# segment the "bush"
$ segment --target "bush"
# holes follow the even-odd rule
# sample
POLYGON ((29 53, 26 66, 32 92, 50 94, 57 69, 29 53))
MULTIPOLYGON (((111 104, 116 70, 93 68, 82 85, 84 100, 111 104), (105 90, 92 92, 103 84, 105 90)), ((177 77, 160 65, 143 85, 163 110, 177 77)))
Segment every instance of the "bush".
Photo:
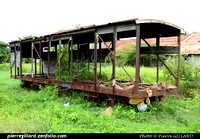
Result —
MULTIPOLYGON (((136 55, 136 45, 135 43, 131 43, 125 46, 123 46, 123 50, 118 50, 117 53, 117 57, 119 57, 121 61, 122 64, 125 65, 129 65, 133 66, 135 65, 136 55)), ((141 54, 140 57, 140 61, 143 61, 143 64, 145 64, 145 62, 150 62, 148 61, 152 62, 152 60, 157 60, 157 56, 154 54, 141 54)), ((165 58, 165 56, 164 55, 160 55, 160 58, 164 60, 165 58)), ((141 44, 141 47, 146 47, 146 44, 141 44)), ((151 45, 154 46, 156 45, 151 45)), ((151 67, 151 64, 150 65, 151 67)))
POLYGON ((0 64, 0 71, 8 71, 10 68, 10 63, 3 63, 5 64, 0 64))
MULTIPOLYGON (((182 94, 189 97, 193 97, 194 95, 194 93, 191 93, 191 90, 196 89, 198 88, 200 79, 200 68, 197 64, 196 66, 195 63, 196 61, 194 57, 190 57, 187 62, 184 60, 184 56, 181 56, 180 61, 180 91, 179 89, 180 94, 182 94)), ((170 68, 177 78, 178 74, 178 56, 176 55, 171 55, 166 61, 166 65, 170 68)), ((176 82, 172 75, 169 72, 166 67, 162 67, 164 75, 165 80, 169 83, 175 84, 176 82)))

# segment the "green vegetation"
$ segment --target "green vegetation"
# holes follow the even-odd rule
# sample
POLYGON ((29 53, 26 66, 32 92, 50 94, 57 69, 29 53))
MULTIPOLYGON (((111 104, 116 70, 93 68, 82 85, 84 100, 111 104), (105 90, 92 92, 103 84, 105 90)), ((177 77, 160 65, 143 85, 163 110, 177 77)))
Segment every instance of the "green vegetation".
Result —
POLYGON ((10 56, 9 58, 10 54, 9 56, 10 53, 8 47, 7 49, 8 45, 8 44, 4 42, 0 41, 0 61, 9 62, 10 58, 9 60, 10 56))
MULTIPOLYGON (((122 47, 123 48, 122 50, 118 50, 116 54, 118 58, 120 58, 122 64, 125 65, 130 65, 134 66, 135 65, 136 53, 136 45, 135 43, 131 43, 127 45, 122 47)), ((157 56, 154 54, 141 54, 140 56, 140 60, 142 65, 146 65, 146 63, 150 61, 150 66, 152 66, 152 62, 153 60, 157 60, 157 56)), ((165 58, 165 56, 164 55, 160 55, 159 54, 160 58, 164 60, 165 58)), ((147 47, 147 45, 142 43, 141 46, 142 47, 147 47)), ((111 59, 109 58, 107 57, 107 59, 111 59)), ((156 46, 154 45, 153 45, 151 46, 156 46)))
POLYGON ((18 40, 28 39, 36 37, 37 36, 29 35, 27 36, 26 34, 25 36, 19 37, 18 36, 18 40))
MULTIPOLYGON (((32 133, 36 132, 45 133, 108 133, 189 133, 198 133, 200 129, 200 93, 199 95, 200 70, 198 66, 194 66, 194 61, 192 58, 190 62, 186 63, 181 58, 181 68, 180 72, 181 76, 180 85, 180 92, 181 93, 167 96, 165 100, 158 103, 151 103, 145 112, 139 112, 135 106, 118 104, 112 107, 113 111, 110 115, 103 114, 102 112, 106 110, 106 101, 103 102, 101 107, 98 107, 95 102, 89 102, 85 103, 83 99, 84 92, 77 91, 72 89, 65 92, 60 96, 58 93, 58 86, 47 86, 44 88, 40 87, 40 91, 29 90, 25 88, 20 88, 20 80, 16 80, 10 79, 9 71, 10 65, 7 63, 0 65, 0 114, 0 132, 17 132, 32 133)), ((93 70, 88 71, 87 64, 83 63, 79 64, 79 74, 78 71, 78 63, 74 63, 73 68, 74 78, 81 78, 89 80, 93 80, 93 70)), ((127 65, 133 62, 134 50, 131 50, 124 54, 119 51, 118 56, 126 69, 133 79, 135 75, 135 68, 127 65)), ((145 83, 156 83, 156 68, 141 66, 140 71, 141 80, 145 83)), ((65 81, 69 80, 68 63, 68 54, 65 54, 61 61, 61 74, 61 80, 65 81)), ((112 75, 112 67, 110 63, 104 63, 102 66, 101 79, 98 76, 98 80, 107 79, 110 79, 112 75)), ((167 70, 165 67, 160 69, 159 80, 161 82, 175 83, 174 79, 167 70)), ((122 69, 121 67, 116 67, 116 80, 130 81, 130 79, 122 69)), ((166 62, 175 74, 177 75, 177 62, 177 57, 174 58, 170 57, 166 62)), ((31 69, 31 64, 23 64, 23 73, 30 73, 31 69)), ((141 59, 152 60, 156 58, 151 55, 145 57, 141 59)), ((64 51, 65 45, 61 47, 61 52, 68 53, 68 51, 64 51)), ((112 81, 108 81, 105 85, 112 86, 112 81)), ((58 69, 54 72, 57 76, 56 79, 58 79, 58 69)), ((98 63, 97 72, 99 76, 99 65, 98 63)), ((90 64, 91 69, 93 69, 94 65, 90 64)), ((135 49, 134 45, 129 49, 135 49)))
MULTIPOLYGON (((200 68, 197 64, 196 66, 195 64, 196 61, 194 57, 191 57, 187 60, 189 61, 184 61, 184 56, 181 55, 180 62, 180 94, 182 94, 188 97, 194 97, 195 95, 195 91, 199 92, 200 86, 200 68)), ((171 55, 166 61, 166 63, 168 66, 172 71, 175 75, 176 77, 178 74, 178 56, 174 55, 171 55)), ((163 73, 165 80, 169 83, 175 84, 176 82, 172 75, 169 72, 165 67, 162 67, 163 71, 163 73)))
MULTIPOLYGON (((118 132, 123 133, 191 133, 197 133, 200 128, 200 120, 199 116, 200 112, 200 99, 198 94, 193 98, 181 96, 180 94, 167 96, 165 101, 150 104, 145 112, 138 112, 136 106, 118 104, 112 108, 114 112, 110 115, 102 114, 103 111, 107 109, 105 102, 103 102, 103 106, 99 107, 93 102, 89 102, 85 103, 83 99, 84 93, 71 90, 65 92, 64 97, 58 97, 58 87, 54 86, 47 86, 39 91, 35 91, 20 87, 20 81, 11 79, 9 73, 9 64, 6 64, 7 70, 5 67, 3 70, 1 65, 0 78, 1 76, 0 85, 0 132, 22 132, 29 133, 38 132, 43 133, 45 132, 50 133, 54 132, 58 133, 62 132, 67 133, 114 133, 118 132), (68 107, 63 105, 69 103, 68 107)), ((146 70, 146 75, 150 75, 149 70, 146 70)))

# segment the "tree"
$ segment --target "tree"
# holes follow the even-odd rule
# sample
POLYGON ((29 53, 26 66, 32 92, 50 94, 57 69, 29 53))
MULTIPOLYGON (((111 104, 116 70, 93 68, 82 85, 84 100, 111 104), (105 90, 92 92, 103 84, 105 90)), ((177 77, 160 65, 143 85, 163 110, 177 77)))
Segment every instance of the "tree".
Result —
POLYGON ((0 41, 0 61, 9 62, 9 52, 10 52, 8 48, 7 49, 8 45, 8 44, 4 42, 0 41))

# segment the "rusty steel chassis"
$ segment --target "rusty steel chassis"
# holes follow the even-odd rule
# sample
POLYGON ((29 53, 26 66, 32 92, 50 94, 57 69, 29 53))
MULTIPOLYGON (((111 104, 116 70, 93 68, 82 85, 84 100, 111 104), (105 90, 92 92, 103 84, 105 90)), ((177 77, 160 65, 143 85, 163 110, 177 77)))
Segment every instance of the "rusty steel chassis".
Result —
MULTIPOLYGON (((68 82, 64 82, 60 80, 60 46, 59 49, 59 60, 57 64, 55 65, 59 64, 59 81, 50 79, 49 76, 48 77, 48 79, 44 79, 41 75, 41 62, 42 60, 40 56, 41 56, 41 40, 40 43, 40 50, 39 54, 37 51, 37 53, 40 59, 40 77, 34 77, 33 72, 33 42, 32 45, 32 66, 31 71, 32 69, 32 75, 31 77, 25 76, 22 75, 22 66, 21 45, 19 42, 20 46, 20 75, 19 72, 19 68, 18 71, 18 76, 16 73, 16 46, 15 49, 15 74, 13 77, 12 72, 12 65, 10 69, 11 71, 11 78, 15 79, 19 79, 26 83, 30 84, 32 89, 36 84, 36 86, 40 84, 45 85, 56 85, 62 87, 66 87, 65 85, 69 85, 67 87, 88 92, 84 97, 85 100, 90 101, 88 100, 93 100, 102 94, 108 94, 110 98, 106 101, 108 106, 112 106, 115 102, 115 100, 117 100, 116 102, 124 102, 123 99, 127 100, 130 98, 145 98, 149 97, 147 91, 141 90, 139 90, 140 76, 140 60, 139 62, 140 56, 140 47, 141 43, 140 32, 140 25, 136 25, 136 71, 135 82, 131 79, 134 83, 134 87, 130 90, 125 90, 117 89, 114 87, 103 87, 98 85, 97 76, 97 51, 98 35, 95 31, 94 34, 94 40, 95 44, 94 53, 94 83, 92 84, 82 83, 78 83, 72 82, 73 78, 72 79, 73 71, 72 67, 73 61, 73 50, 72 48, 73 44, 73 40, 71 36, 70 40, 71 38, 71 54, 70 58, 71 68, 71 72, 70 81, 68 82)), ((180 35, 179 33, 178 38, 179 55, 178 68, 178 77, 176 77, 166 64, 161 60, 158 54, 157 55, 157 82, 158 84, 159 76, 159 65, 158 61, 160 60, 163 64, 169 71, 175 79, 176 81, 177 89, 173 89, 173 90, 166 89, 154 91, 152 93, 152 97, 155 99, 152 101, 160 101, 164 100, 166 94, 176 93, 179 89, 180 59, 180 35)), ((116 34, 116 29, 114 29, 113 34, 113 52, 112 50, 113 56, 113 74, 112 78, 115 79, 115 72, 116 50, 115 48, 117 39, 116 34)), ((50 52, 48 48, 48 73, 47 75, 50 75, 50 52)), ((156 46, 159 47, 159 45, 160 37, 156 37, 156 46)), ((51 46, 51 41, 49 36, 49 49, 51 46)), ((145 39, 143 39, 146 44, 150 47, 151 47, 145 39)), ((59 39, 59 44, 61 47, 61 42, 59 39)), ((84 31, 80 32, 84 34, 84 31)), ((125 70, 123 66, 121 67, 125 70)), ((129 76, 131 78, 129 74, 127 73, 129 76)))
MULTIPOLYGON (((119 99, 119 100, 116 101, 119 102, 126 103, 122 101, 126 101, 130 99, 127 98, 147 98, 147 92, 145 91, 140 90, 140 92, 136 94, 137 93, 131 93, 131 91, 125 90, 116 89, 115 92, 115 94, 113 94, 113 88, 111 87, 104 87, 100 86, 96 87, 96 91, 94 88, 94 85, 90 84, 65 82, 61 81, 45 79, 41 77, 34 78, 30 77, 25 77, 24 75, 21 79, 20 76, 12 76, 12 79, 19 79, 23 81, 26 84, 30 85, 29 88, 33 89, 37 89, 39 85, 39 84, 44 85, 56 85, 60 87, 66 87, 63 85, 70 85, 70 89, 71 88, 83 91, 84 92, 88 92, 84 97, 84 99, 88 101, 91 100, 96 100, 93 98, 97 98, 98 96, 98 94, 106 94, 110 95, 109 99, 108 100, 112 102, 113 104, 116 103, 111 101, 113 101, 117 99, 119 99), (124 99, 125 100, 121 100, 118 98, 124 99)), ((164 96, 168 94, 171 94, 177 92, 176 88, 172 90, 168 89, 165 89, 161 90, 153 91, 152 97, 154 98, 154 101, 160 101, 164 100, 164 96)))

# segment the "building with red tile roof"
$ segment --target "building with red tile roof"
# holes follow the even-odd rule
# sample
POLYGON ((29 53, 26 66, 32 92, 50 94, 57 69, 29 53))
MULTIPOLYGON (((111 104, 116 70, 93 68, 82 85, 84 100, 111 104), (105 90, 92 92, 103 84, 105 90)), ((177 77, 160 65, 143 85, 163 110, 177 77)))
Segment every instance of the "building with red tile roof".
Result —
MULTIPOLYGON (((191 34, 181 35, 181 53, 190 54, 200 54, 200 33, 193 33, 191 34)), ((177 37, 162 37, 160 40, 160 46, 178 46, 177 41, 177 37)), ((129 40, 121 40, 117 41, 116 46, 116 50, 122 50, 123 46, 125 46, 131 43, 136 43, 136 39, 131 39, 129 40)), ((146 40, 150 45, 155 46, 156 43, 156 39, 154 38, 147 39, 146 40)), ((141 43, 145 43, 142 39, 141 43)), ((103 47, 105 47, 104 45, 103 47)))
MULTIPOLYGON (((200 65, 200 33, 190 33, 192 34, 181 35, 181 53, 184 54, 188 54, 188 56, 189 56, 193 55, 196 59, 196 64, 199 65, 200 65)), ((161 37, 160 40, 160 46, 178 46, 177 41, 178 38, 176 37, 161 37)), ((118 40, 116 43, 116 50, 122 50, 123 52, 123 46, 126 46, 131 43, 136 43, 136 39, 132 38, 134 39, 124 40, 118 40)), ((155 46, 156 42, 156 39, 154 38, 148 38, 150 39, 145 39, 151 46, 155 46)), ((145 44, 146 43, 142 40, 141 39, 141 43, 145 44)), ((104 44, 102 47, 103 48, 107 48, 104 44)), ((106 44, 109 46, 110 44, 110 42, 106 44)), ((185 59, 187 59, 186 57, 185 59)))

